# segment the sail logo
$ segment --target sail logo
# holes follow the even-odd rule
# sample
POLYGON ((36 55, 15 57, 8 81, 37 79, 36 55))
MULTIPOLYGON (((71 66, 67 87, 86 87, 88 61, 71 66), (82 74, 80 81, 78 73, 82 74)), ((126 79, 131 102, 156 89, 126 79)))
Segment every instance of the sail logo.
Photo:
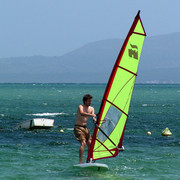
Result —
POLYGON ((131 48, 132 49, 128 49, 129 57, 133 58, 138 60, 138 49, 137 45, 134 45, 130 44, 131 48))

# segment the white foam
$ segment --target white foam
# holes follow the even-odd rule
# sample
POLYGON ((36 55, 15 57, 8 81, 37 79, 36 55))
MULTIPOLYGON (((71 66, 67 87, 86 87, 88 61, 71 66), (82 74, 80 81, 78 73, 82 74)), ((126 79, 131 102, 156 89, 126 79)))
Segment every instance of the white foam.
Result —
POLYGON ((142 104, 143 107, 149 106, 146 104, 142 104))
POLYGON ((25 114, 28 115, 32 116, 30 115, 35 116, 52 116, 65 115, 69 115, 66 113, 61 112, 63 113, 50 113, 46 112, 48 113, 42 113, 30 114, 25 114))
POLYGON ((67 130, 72 131, 75 129, 73 128, 67 128, 67 130))

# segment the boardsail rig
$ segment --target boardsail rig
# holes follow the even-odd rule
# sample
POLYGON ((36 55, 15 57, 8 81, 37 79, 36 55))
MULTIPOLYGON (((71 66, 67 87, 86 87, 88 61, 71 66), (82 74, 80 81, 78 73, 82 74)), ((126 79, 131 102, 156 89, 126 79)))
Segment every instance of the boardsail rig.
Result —
POLYGON ((140 18, 140 10, 136 16, 127 36, 121 49, 114 66, 107 85, 102 101, 98 115, 96 124, 94 130, 90 149, 89 149, 87 158, 87 162, 95 161, 95 160, 114 157, 117 156, 122 147, 123 137, 131 99, 137 73, 140 56, 144 40, 146 35, 142 22, 140 18))

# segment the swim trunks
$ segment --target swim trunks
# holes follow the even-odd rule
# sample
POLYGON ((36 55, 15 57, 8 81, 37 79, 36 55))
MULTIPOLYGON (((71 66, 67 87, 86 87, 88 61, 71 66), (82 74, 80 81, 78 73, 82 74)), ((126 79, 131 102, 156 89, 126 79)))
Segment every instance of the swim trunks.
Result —
POLYGON ((91 137, 90 132, 88 128, 86 127, 88 126, 79 125, 75 125, 74 128, 74 135, 75 135, 77 140, 81 142, 84 140, 86 140, 86 143, 91 137))

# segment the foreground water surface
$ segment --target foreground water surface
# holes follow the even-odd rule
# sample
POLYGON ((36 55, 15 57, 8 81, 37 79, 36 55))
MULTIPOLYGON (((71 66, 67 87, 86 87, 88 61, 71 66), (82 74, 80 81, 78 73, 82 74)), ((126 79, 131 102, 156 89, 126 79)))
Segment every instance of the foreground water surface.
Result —
MULTIPOLYGON (((110 169, 105 172, 98 171, 80 170, 72 166, 78 162, 79 144, 74 137, 73 130, 78 105, 82 103, 82 98, 84 94, 89 93, 93 95, 93 101, 92 106, 94 106, 96 112, 98 112, 101 101, 105 88, 105 84, 0 84, 0 163, 0 178, 3 179, 179 179, 180 175, 179 166, 180 168, 180 133, 179 129, 180 125, 180 85, 150 85, 136 84, 134 90, 125 132, 123 144, 126 149, 115 158, 100 160, 99 162, 107 164, 110 169), (23 121, 38 117, 55 119, 54 127, 47 130, 27 130, 15 128, 17 124, 23 121), (167 137, 161 136, 161 132, 167 127, 172 131, 172 137, 167 137), (147 131, 151 131, 151 136, 147 136, 147 131), (59 132, 63 129, 64 133, 59 132)), ((87 124, 93 134, 93 124, 91 119, 87 124)), ((86 158, 87 148, 84 154, 84 162, 86 158)))

